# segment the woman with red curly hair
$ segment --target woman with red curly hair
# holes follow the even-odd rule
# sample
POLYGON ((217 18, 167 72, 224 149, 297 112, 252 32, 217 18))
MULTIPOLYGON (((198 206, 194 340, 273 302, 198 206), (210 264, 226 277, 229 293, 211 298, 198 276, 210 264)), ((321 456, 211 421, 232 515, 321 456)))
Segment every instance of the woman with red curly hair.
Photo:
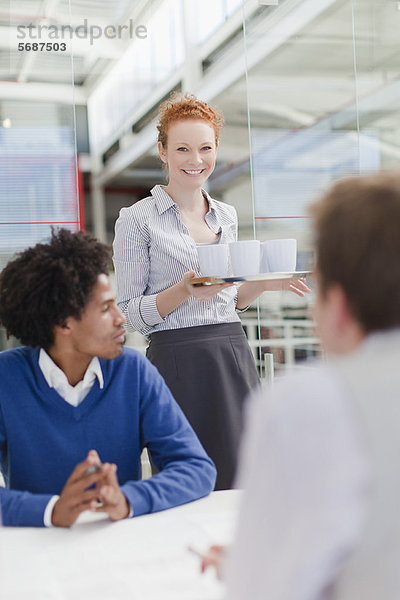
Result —
MULTIPOLYGON (((160 107, 158 128, 158 149, 160 157, 168 171, 168 185, 155 185, 148 197, 121 211, 115 227, 114 259, 119 307, 126 316, 128 324, 151 339, 146 355, 159 370, 217 468, 217 489, 226 489, 232 486, 241 431, 243 402, 250 390, 259 385, 257 370, 237 313, 245 308, 266 289, 277 289, 270 283, 244 283, 237 289, 232 283, 195 288, 188 281, 200 271, 197 254, 197 244, 231 243, 237 239, 237 216, 234 208, 211 197, 202 187, 214 170, 223 118, 219 112, 193 95, 174 95, 160 107)), ((292 284, 292 290, 303 296, 302 283, 292 284)))

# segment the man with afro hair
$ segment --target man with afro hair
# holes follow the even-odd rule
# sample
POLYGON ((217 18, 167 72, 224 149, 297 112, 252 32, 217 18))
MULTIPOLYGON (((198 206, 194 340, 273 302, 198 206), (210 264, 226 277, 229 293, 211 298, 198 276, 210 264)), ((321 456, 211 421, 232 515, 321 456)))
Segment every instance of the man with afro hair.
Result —
POLYGON ((40 243, 24 251, 8 264, 0 275, 0 321, 9 336, 14 335, 24 346, 0 352, 0 465, 6 484, 0 491, 3 524, 13 526, 71 526, 83 511, 105 512, 114 521, 164 509, 205 496, 214 488, 215 468, 158 372, 142 354, 123 346, 125 318, 117 307, 108 276, 109 248, 89 235, 61 229, 53 232, 49 243, 40 243), (149 479, 141 480, 140 455, 146 446, 159 473, 149 479))

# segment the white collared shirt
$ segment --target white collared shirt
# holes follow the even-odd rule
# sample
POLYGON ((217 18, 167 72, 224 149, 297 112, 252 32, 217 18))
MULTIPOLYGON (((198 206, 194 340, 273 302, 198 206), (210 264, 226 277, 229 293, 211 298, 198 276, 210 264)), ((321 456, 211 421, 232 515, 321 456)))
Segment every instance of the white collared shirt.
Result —
MULTIPOLYGON (((160 184, 151 189, 151 196, 140 200, 130 207, 122 208, 115 226, 114 259, 118 305, 127 318, 128 325, 146 335, 158 331, 213 324, 240 322, 236 310, 237 290, 235 286, 226 288, 209 300, 201 301, 192 296, 181 304, 164 318, 158 312, 156 298, 159 293, 182 280, 184 273, 193 270, 197 275, 201 275, 196 244, 181 219, 179 207, 160 184)), ((205 220, 214 235, 220 234, 220 244, 226 244, 237 240, 237 216, 234 207, 212 198, 203 190, 210 209, 205 216, 205 220)))
POLYGON ((255 396, 249 406, 247 424, 242 444, 238 486, 245 488, 235 538, 226 567, 227 600, 259 600, 267 598, 283 600, 322 600, 338 570, 353 549, 359 537, 366 509, 370 479, 369 463, 362 434, 357 427, 347 388, 337 372, 326 365, 299 371, 278 381, 273 389, 267 388, 255 396))
POLYGON ((63 399, 72 406, 77 407, 84 399, 91 389, 96 377, 98 378, 100 390, 104 385, 104 381, 99 359, 94 356, 86 371, 83 379, 73 386, 69 383, 65 374, 54 362, 42 347, 39 354, 39 366, 44 376, 49 387, 54 388, 63 399))
MULTIPOLYGON (((73 386, 69 383, 65 374, 54 362, 45 350, 41 347, 38 362, 41 370, 49 387, 54 388, 59 395, 69 404, 76 407, 83 401, 91 389, 97 376, 101 390, 104 385, 104 381, 100 363, 98 358, 94 357, 90 363, 86 371, 83 379, 73 386)), ((51 527, 52 523, 51 519, 54 506, 60 496, 56 495, 51 498, 46 507, 43 518, 45 527, 51 527)))
MULTIPOLYGON (((315 368, 297 366, 296 373, 279 380, 274 386, 258 393, 248 405, 248 417, 242 442, 238 486, 245 488, 234 541, 226 567, 227 599, 319 600, 330 597, 335 583, 339 583, 338 590, 348 597, 350 581, 353 599, 364 597, 357 586, 357 577, 378 582, 382 576, 392 585, 393 564, 398 571, 396 558, 398 544, 395 527, 388 538, 391 516, 397 507, 393 493, 396 489, 395 464, 385 449, 398 447, 393 441, 385 445, 383 438, 397 436, 398 412, 393 413, 390 406, 396 406, 399 386, 398 367, 400 352, 400 328, 370 333, 352 354, 330 356, 328 364, 310 363, 315 368), (371 577, 364 571, 366 556, 374 557, 378 567, 371 577), (393 429, 385 426, 386 420, 396 414, 393 429), (381 507, 389 508, 389 517, 378 514, 381 507), (349 372, 363 384, 356 388, 349 372), (376 403, 375 413, 369 411, 368 404, 376 403), (362 391, 372 385, 371 397, 362 391), (387 486, 385 479, 390 477, 394 487, 387 486), (374 554, 376 547, 389 554, 374 554), (371 419, 376 419, 376 432, 372 427, 371 419), (385 495, 387 489, 393 494, 390 500, 385 495)), ((388 597, 383 592, 380 596, 371 592, 368 597, 388 597)), ((337 598, 336 589, 332 597, 337 598)))

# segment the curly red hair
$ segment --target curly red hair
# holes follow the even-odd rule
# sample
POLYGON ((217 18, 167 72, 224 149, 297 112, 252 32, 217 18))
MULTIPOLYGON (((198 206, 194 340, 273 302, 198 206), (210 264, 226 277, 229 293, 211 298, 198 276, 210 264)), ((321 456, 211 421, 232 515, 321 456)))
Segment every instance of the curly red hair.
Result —
POLYGON ((187 93, 183 96, 175 92, 164 102, 160 105, 159 116, 159 121, 157 126, 158 132, 158 141, 162 144, 164 148, 167 146, 168 134, 168 129, 171 123, 182 120, 191 119, 200 119, 205 121, 214 128, 215 136, 215 140, 218 145, 220 131, 224 123, 224 119, 222 113, 213 108, 203 101, 197 99, 195 95, 187 93))

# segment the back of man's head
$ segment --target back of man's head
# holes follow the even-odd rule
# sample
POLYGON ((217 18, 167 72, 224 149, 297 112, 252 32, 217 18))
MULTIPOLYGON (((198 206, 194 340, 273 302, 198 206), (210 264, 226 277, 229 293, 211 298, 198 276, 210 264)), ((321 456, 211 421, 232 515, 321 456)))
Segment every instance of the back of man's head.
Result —
POLYGON ((99 275, 103 273, 107 274, 110 261, 110 249, 89 235, 81 232, 72 233, 64 228, 52 233, 50 243, 40 243, 22 252, 14 259, 10 261, 0 274, 0 323, 5 327, 8 336, 13 335, 24 344, 41 347, 48 349, 54 341, 54 327, 58 325, 63 326, 68 316, 79 319, 90 297, 99 275))
POLYGON ((353 315, 365 332, 388 329, 400 326, 400 173, 388 173, 363 176, 357 176, 344 179, 334 184, 312 210, 315 219, 317 264, 321 294, 324 295, 331 286, 338 284, 344 291, 353 315))

